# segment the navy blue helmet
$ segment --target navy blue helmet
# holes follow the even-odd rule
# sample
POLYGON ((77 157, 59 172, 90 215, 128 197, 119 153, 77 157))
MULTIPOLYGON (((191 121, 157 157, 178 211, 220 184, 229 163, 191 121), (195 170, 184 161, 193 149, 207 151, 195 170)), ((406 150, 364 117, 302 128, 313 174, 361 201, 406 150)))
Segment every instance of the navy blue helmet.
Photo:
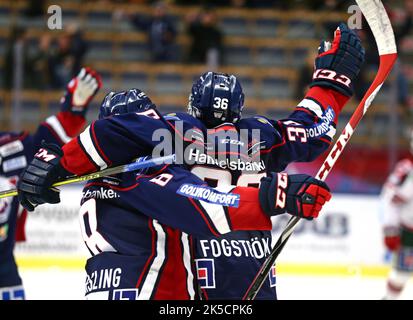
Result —
POLYGON ((115 92, 111 92, 106 95, 100 107, 99 112, 99 120, 113 115, 129 113, 134 112, 141 112, 145 111, 149 109, 156 109, 156 106, 144 92, 138 89, 131 89, 127 91, 115 92))
POLYGON ((240 83, 235 76, 221 73, 206 72, 193 84, 191 93, 189 97, 188 109, 188 113, 202 121, 207 127, 212 128, 226 122, 232 123, 236 123, 241 117, 242 110, 244 106, 244 94, 240 83))

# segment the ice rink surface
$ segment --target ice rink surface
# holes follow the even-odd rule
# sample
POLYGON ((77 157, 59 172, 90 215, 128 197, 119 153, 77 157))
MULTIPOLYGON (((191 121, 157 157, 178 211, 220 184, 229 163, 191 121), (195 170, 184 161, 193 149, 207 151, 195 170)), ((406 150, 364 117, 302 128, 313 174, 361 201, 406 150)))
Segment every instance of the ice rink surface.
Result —
MULTIPOLYGON (((384 294, 385 286, 385 278, 377 277, 366 277, 362 278, 357 276, 351 277, 315 276, 290 275, 279 275, 277 279, 278 295, 280 300, 380 300, 384 294)), ((84 284, 84 273, 80 270, 66 270, 55 268, 47 269, 22 269, 21 273, 26 290, 27 299, 32 300, 83 300, 84 284)), ((411 280, 401 298, 405 300, 413 300, 413 281, 411 280)))

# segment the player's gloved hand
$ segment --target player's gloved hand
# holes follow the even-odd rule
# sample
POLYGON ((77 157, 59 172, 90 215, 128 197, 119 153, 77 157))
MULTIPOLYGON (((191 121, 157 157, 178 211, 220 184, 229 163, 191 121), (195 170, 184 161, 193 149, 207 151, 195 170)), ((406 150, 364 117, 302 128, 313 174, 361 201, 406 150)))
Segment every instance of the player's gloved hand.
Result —
POLYGON ((331 193, 327 184, 308 175, 300 174, 287 175, 286 173, 271 173, 271 175, 261 179, 259 194, 259 199, 261 207, 268 215, 273 216, 288 212, 288 213, 302 218, 311 219, 318 217, 323 205, 331 199, 331 193))
POLYGON ((348 28, 346 24, 341 23, 334 33, 334 39, 332 44, 327 41, 321 41, 317 57, 315 61, 315 71, 313 75, 313 80, 309 87, 318 86, 331 88, 349 97, 353 96, 353 81, 359 73, 362 65, 364 61, 365 51, 357 34, 352 30, 348 28))
POLYGON ((51 187, 55 182, 62 178, 70 175, 60 164, 60 160, 63 155, 62 149, 58 146, 54 144, 47 144, 43 142, 41 147, 34 157, 34 158, 25 170, 23 171, 17 184, 18 196, 19 201, 23 207, 29 211, 33 211, 37 205, 45 203, 59 203, 60 201, 59 190, 51 187))
POLYGON ((398 227, 392 226, 386 226, 383 231, 384 231, 384 243, 388 250, 393 251, 397 251, 399 248, 401 244, 400 232, 398 227))
POLYGON ((89 103, 97 93, 102 86, 101 76, 95 71, 91 69, 86 67, 87 68, 82 68, 78 75, 74 78, 68 83, 65 95, 62 99, 62 111, 69 111, 75 114, 85 116, 88 108, 89 103))

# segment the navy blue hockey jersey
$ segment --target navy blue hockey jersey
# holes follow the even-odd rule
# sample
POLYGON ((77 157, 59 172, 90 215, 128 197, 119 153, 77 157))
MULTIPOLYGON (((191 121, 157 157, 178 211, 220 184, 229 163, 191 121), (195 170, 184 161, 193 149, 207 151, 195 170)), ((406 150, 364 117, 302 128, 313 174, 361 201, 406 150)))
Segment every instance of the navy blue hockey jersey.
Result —
MULTIPOLYGON (((337 117, 348 98, 328 89, 313 87, 287 119, 275 121, 261 116, 240 120, 237 124, 225 124, 212 130, 207 128, 198 120, 186 114, 180 113, 162 116, 154 110, 121 115, 95 121, 80 136, 64 146, 64 156, 61 161, 66 170, 79 175, 130 162, 140 156, 172 153, 181 154, 185 162, 179 166, 169 166, 146 181, 138 176, 133 184, 123 187, 124 179, 119 180, 126 194, 119 199, 133 199, 126 202, 106 199, 99 198, 96 188, 104 180, 91 182, 84 192, 91 194, 97 208, 102 207, 108 222, 97 221, 97 230, 106 245, 113 251, 123 254, 130 254, 129 248, 135 247, 133 254, 144 252, 141 263, 137 263, 139 278, 133 285, 138 288, 142 298, 182 298, 194 298, 189 284, 193 278, 188 267, 188 256, 183 253, 182 248, 190 248, 196 251, 190 257, 191 262, 195 261, 198 279, 204 298, 241 299, 271 248, 270 223, 258 206, 258 186, 261 178, 269 171, 283 171, 289 163, 296 161, 311 161, 327 149, 335 132, 337 117), (199 187, 203 181, 223 194, 214 198, 235 196, 240 202, 237 207, 207 201, 196 197, 204 193, 199 187), (168 279, 165 265, 174 265, 177 270, 182 270, 181 274, 168 279), (144 290, 144 279, 151 275, 156 278, 150 280, 150 293, 144 290), (181 291, 172 290, 174 284, 179 288, 178 282, 186 287, 181 291), (174 171, 179 170, 178 181, 182 184, 176 184, 174 171), (129 224, 123 215, 128 216, 137 223, 129 224), (153 265, 158 256, 162 257, 162 264, 153 265), (124 208, 124 214, 118 216, 116 208, 124 208), (193 240, 183 235, 181 231, 194 236, 193 240), (131 230, 131 236, 123 232, 125 228, 131 230), (161 244, 152 239, 165 239, 161 244), (224 145, 223 149, 215 148, 217 144, 224 145), (250 200, 248 206, 243 203, 246 199, 250 200), (173 291, 168 296, 166 287, 173 291), (124 248, 120 239, 126 239, 124 248), (156 184, 164 186, 155 190, 156 184), (126 192, 131 192, 136 196, 129 196, 126 192), (188 183, 186 179, 199 182, 188 183), (169 283, 165 288, 161 283, 169 283), (218 134, 222 130, 225 136, 218 134)), ((268 299, 276 298, 274 269, 257 298, 268 299)), ((102 192, 117 189, 108 179, 102 192)), ((99 247, 89 248, 94 255, 106 250, 99 247)), ((85 238, 95 237, 90 229, 85 238)))
MULTIPOLYGON (((72 114, 68 112, 60 112, 55 116, 50 116, 44 122, 40 124, 35 134, 31 135, 26 132, 17 133, 9 132, 0 132, 0 177, 2 189, 9 189, 16 185, 18 178, 21 173, 31 161, 36 150, 38 150, 42 141, 62 145, 72 139, 84 127, 85 121, 84 117, 72 114)), ((18 272, 13 253, 15 241, 25 241, 24 225, 27 213, 18 203, 17 197, 0 199, 0 287, 9 287, 22 284, 18 272)))

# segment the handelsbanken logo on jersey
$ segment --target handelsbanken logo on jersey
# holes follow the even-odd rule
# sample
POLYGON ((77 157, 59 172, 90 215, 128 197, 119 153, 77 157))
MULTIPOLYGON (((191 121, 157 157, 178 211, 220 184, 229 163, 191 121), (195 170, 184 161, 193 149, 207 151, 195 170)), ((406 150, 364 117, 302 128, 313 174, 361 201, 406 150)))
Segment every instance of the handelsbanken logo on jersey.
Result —
POLYGON ((215 189, 205 186, 201 186, 190 184, 182 184, 176 192, 181 195, 198 200, 204 201, 210 203, 217 204, 225 206, 234 207, 239 207, 240 196, 239 194, 227 193, 223 193, 215 190, 215 189))
POLYGON ((82 198, 83 200, 92 198, 97 199, 109 199, 120 198, 119 194, 112 189, 104 188, 105 187, 100 187, 100 189, 86 189, 88 190, 82 192, 82 198))
POLYGON ((196 265, 198 282, 201 288, 207 289, 211 289, 215 288, 215 271, 214 260, 212 259, 195 259, 196 265))

